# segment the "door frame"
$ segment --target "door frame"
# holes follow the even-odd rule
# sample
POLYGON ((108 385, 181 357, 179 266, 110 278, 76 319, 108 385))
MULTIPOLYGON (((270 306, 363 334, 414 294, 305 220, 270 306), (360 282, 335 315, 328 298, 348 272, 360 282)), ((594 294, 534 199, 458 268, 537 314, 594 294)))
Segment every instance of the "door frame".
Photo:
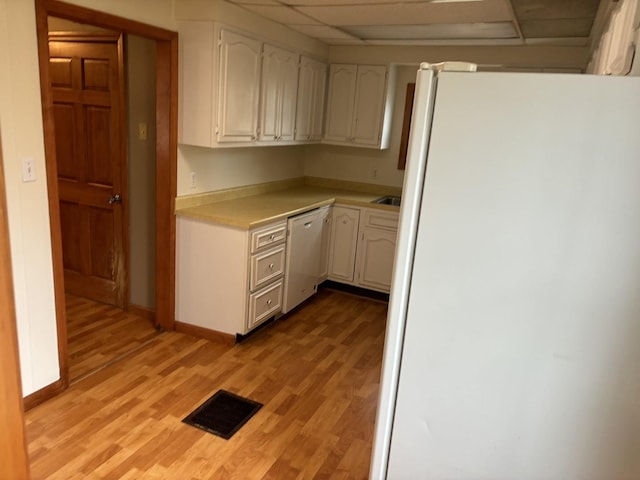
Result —
POLYGON ((175 313, 175 219, 174 211, 176 191, 177 159, 178 91, 178 33, 121 17, 55 0, 35 0, 35 6, 43 117, 45 156, 51 234, 54 290, 58 337, 58 351, 61 380, 25 398, 25 408, 30 408, 66 389, 69 384, 65 296, 57 171, 52 94, 48 86, 50 82, 48 44, 48 15, 147 38, 156 41, 156 175, 155 179, 156 197, 156 230, 155 234, 156 256, 155 263, 156 323, 159 328, 170 332, 174 329, 175 313))
POLYGON ((3 170, 2 149, 0 144, 0 363, 3 367, 0 376, 0 422, 3 426, 0 430, 0 448, 3 453, 0 465, 0 478, 29 479, 29 465, 25 429, 20 373, 12 272, 5 189, 5 182, 3 170))

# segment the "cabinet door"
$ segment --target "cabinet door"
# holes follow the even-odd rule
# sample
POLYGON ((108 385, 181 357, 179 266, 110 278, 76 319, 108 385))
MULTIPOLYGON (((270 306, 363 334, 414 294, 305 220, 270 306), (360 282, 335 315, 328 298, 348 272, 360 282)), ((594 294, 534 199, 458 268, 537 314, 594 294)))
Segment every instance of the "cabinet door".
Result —
POLYGON ((227 30, 220 30, 219 53, 219 79, 217 141, 221 143, 226 142, 250 142, 256 139, 258 118, 261 62, 261 42, 227 30))
POLYGON ((326 90, 326 80, 327 68, 326 64, 305 57, 301 57, 300 65, 298 91, 298 98, 296 120, 296 128, 295 139, 299 141, 306 141, 319 140, 322 136, 324 112, 324 105, 326 90))
POLYGON ((329 268, 329 278, 339 281, 352 283, 354 279, 354 274, 359 221, 359 210, 335 205, 333 213, 333 219, 331 227, 330 253, 329 268))
POLYGON ((355 65, 332 64, 330 67, 325 134, 325 139, 329 140, 346 142, 352 137, 353 110, 355 98, 357 66, 355 65))
POLYGON ((322 229, 320 253, 320 265, 319 282, 326 280, 328 276, 329 258, 331 230, 333 211, 333 207, 325 207, 321 210, 320 215, 322 222, 322 229))
POLYGON ((211 147, 213 142, 214 119, 215 115, 213 108, 214 100, 213 96, 214 70, 214 30, 213 23, 207 22, 187 21, 189 22, 178 22, 180 57, 179 63, 181 76, 179 84, 179 143, 207 147, 211 147))
POLYGON ((260 140, 269 141, 293 140, 295 121, 296 100, 298 87, 298 55, 288 51, 265 44, 263 50, 260 129, 260 140))
POLYGON ((386 98, 386 79, 387 69, 383 66, 377 66, 359 65, 357 73, 355 104, 354 109, 353 142, 358 144, 376 146, 380 141, 381 131, 385 107, 384 103, 386 98))
POLYGON ((390 291, 395 253, 397 232, 392 230, 386 230, 371 228, 364 228, 362 238, 358 250, 358 274, 357 283, 362 286, 388 292, 390 291))
POLYGON ((313 92, 313 103, 311 115, 311 133, 310 140, 317 141, 322 138, 324 121, 326 91, 327 79, 327 64, 316 62, 313 72, 314 85, 313 92))

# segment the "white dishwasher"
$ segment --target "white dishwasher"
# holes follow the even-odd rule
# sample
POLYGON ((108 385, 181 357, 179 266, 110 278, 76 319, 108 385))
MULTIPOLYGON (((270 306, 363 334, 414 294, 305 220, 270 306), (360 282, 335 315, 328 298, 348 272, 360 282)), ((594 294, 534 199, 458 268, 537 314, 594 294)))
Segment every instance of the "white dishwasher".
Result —
POLYGON ((288 219, 288 235, 286 251, 286 259, 283 306, 282 312, 286 313, 294 308, 316 292, 320 273, 320 263, 323 220, 325 212, 329 207, 323 207, 288 219))

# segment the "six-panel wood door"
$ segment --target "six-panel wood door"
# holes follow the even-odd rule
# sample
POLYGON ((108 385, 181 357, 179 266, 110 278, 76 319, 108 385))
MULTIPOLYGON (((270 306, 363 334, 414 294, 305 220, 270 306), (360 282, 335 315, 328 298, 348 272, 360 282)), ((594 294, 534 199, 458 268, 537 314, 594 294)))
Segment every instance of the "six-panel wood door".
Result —
POLYGON ((60 40, 53 37, 49 41, 51 85, 54 103, 56 152, 65 279, 65 291, 124 308, 126 288, 124 238, 125 231, 122 198, 125 191, 125 163, 122 134, 124 122, 124 93, 121 37, 103 38, 90 41, 60 40))

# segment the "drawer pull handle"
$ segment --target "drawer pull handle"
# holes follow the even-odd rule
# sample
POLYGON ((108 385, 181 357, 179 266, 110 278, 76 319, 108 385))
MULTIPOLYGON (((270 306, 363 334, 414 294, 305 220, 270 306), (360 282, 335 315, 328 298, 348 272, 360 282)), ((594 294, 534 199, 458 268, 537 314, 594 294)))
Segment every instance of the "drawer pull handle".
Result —
POLYGON ((274 240, 275 236, 276 235, 272 234, 269 236, 269 240, 272 241, 274 240))
POLYGON ((268 304, 266 305, 271 305, 272 301, 271 299, 268 299, 266 303, 268 304))
POLYGON ((272 263, 270 264, 269 265, 269 269, 272 270, 273 270, 274 266, 274 264, 272 263))

